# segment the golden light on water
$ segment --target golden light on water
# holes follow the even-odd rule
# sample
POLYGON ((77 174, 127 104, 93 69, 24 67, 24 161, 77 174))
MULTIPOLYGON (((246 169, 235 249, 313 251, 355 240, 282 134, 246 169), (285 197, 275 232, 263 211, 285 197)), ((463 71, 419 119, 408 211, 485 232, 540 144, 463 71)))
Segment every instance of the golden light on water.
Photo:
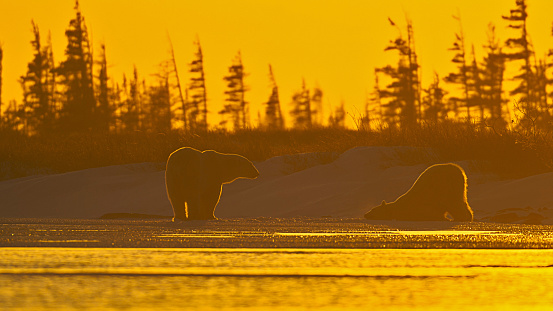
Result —
MULTIPOLYGON (((327 113, 344 100, 347 111, 352 115, 362 111, 367 95, 372 89, 374 67, 381 67, 396 61, 396 54, 383 51, 389 41, 395 39, 398 29, 390 25, 388 17, 403 30, 406 16, 413 21, 416 47, 422 69, 423 87, 430 83, 435 71, 444 76, 453 69, 451 47, 459 27, 452 15, 461 15, 467 45, 474 44, 478 53, 485 42, 488 23, 495 22, 501 41, 511 35, 501 17, 514 7, 515 1, 498 0, 476 1, 405 0, 377 1, 354 0, 350 1, 188 1, 169 0, 160 2, 134 1, 80 0, 80 7, 92 36, 94 51, 98 53, 101 42, 106 44, 110 77, 120 82, 124 73, 130 77, 135 64, 141 77, 148 78, 158 70, 158 65, 169 58, 168 34, 172 39, 179 68, 184 79, 194 52, 193 41, 198 37, 201 41, 205 57, 206 82, 211 109, 210 122, 219 122, 217 114, 223 102, 224 83, 222 78, 237 51, 241 51, 248 76, 246 82, 251 89, 247 95, 254 123, 262 102, 266 102, 269 94, 268 65, 272 64, 280 91, 283 108, 287 111, 292 93, 300 89, 303 77, 310 88, 318 86, 324 91, 324 109, 327 113)), ((4 102, 13 99, 20 100, 21 92, 17 79, 25 73, 27 63, 32 59, 31 34, 31 18, 37 23, 44 41, 51 32, 56 61, 61 61, 66 43, 64 33, 73 14, 74 0, 56 1, 23 0, 19 1, 2 1, 0 13, 0 38, 4 51, 4 102)), ((549 13, 553 11, 553 1, 530 1, 528 26, 532 42, 538 55, 545 55, 553 43, 550 33, 552 19, 549 13)))
POLYGON ((419 250, 307 249, 172 249, 162 248, 138 249, 48 248, 0 248, 0 296, 6 308, 44 310, 54 307, 59 310, 98 308, 105 310, 133 309, 201 310, 241 310, 248 308, 258 310, 302 310, 313 308, 320 310, 365 310, 369 307, 384 310, 437 310, 446 308, 480 310, 495 308, 503 310, 515 310, 521 307, 545 310, 551 302, 552 270, 544 267, 550 264, 551 250, 453 250, 449 249, 419 250), (17 265, 6 270, 7 262, 17 265))

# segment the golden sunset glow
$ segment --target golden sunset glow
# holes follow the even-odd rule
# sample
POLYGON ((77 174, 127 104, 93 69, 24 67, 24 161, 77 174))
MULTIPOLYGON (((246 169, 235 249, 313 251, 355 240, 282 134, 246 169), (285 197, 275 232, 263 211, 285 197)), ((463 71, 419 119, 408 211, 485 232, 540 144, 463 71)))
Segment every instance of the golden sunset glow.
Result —
MULTIPOLYGON (((246 100, 251 103, 251 117, 254 125, 262 102, 266 102, 270 93, 267 65, 272 65, 279 90, 284 116, 290 109, 291 94, 300 88, 304 77, 308 88, 320 87, 324 92, 323 107, 326 114, 343 101, 348 113, 354 115, 363 109, 367 94, 373 89, 373 68, 396 62, 397 53, 383 51, 387 44, 397 36, 398 28, 390 26, 388 17, 404 30, 406 16, 413 21, 416 48, 422 70, 422 86, 427 87, 436 71, 443 77, 454 69, 451 59, 454 53, 448 50, 452 45, 459 25, 452 15, 461 15, 467 46, 475 45, 478 59, 483 56, 479 51, 485 42, 488 23, 494 22, 502 42, 512 34, 501 16, 508 15, 516 1, 497 0, 475 1, 408 0, 373 1, 363 0, 341 1, 211 1, 81 0, 80 6, 92 39, 94 52, 99 53, 100 44, 106 44, 109 77, 119 83, 124 75, 132 76, 133 65, 137 66, 139 76, 148 79, 157 72, 160 63, 169 59, 168 35, 173 42, 177 64, 183 80, 188 81, 188 64, 193 58, 195 38, 199 38, 204 52, 209 115, 209 123, 219 122, 218 114, 224 100, 224 85, 223 77, 237 52, 241 51, 245 71, 249 74, 245 81, 250 90, 246 95, 246 100)), ((64 33, 74 15, 74 1, 3 0, 0 15, 0 40, 4 50, 3 101, 21 100, 21 87, 17 81, 20 76, 25 74, 27 63, 32 59, 31 34, 31 19, 37 23, 44 43, 51 32, 55 63, 63 61, 66 42, 64 33)), ((553 2, 544 0, 529 0, 528 28, 537 55, 545 55, 553 45, 551 29, 553 2)), ((456 88, 448 84, 447 89, 456 88)))
POLYGON ((13 310, 425 310, 553 310, 553 42, 553 0, 0 0, 0 309, 13 310))

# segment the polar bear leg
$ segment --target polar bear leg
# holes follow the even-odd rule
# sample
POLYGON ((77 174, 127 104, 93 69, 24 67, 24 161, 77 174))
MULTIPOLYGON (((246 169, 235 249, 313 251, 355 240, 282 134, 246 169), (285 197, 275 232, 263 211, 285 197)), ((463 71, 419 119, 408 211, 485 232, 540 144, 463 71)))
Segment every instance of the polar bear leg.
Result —
POLYGON ((448 213, 454 218, 454 221, 473 221, 473 213, 467 203, 463 202, 459 202, 459 203, 454 204, 448 209, 448 213))
POLYGON ((168 195, 173 209, 174 215, 173 221, 177 220, 175 219, 186 220, 187 218, 186 211, 186 207, 184 198, 180 193, 176 192, 172 192, 168 195))
POLYGON ((199 206, 200 210, 200 219, 218 219, 214 215, 214 211, 219 201, 222 189, 222 185, 217 185, 210 186, 208 190, 204 192, 201 198, 201 205, 199 206))
POLYGON ((200 219, 201 213, 200 195, 196 194, 191 197, 189 197, 186 203, 188 220, 196 220, 200 219))

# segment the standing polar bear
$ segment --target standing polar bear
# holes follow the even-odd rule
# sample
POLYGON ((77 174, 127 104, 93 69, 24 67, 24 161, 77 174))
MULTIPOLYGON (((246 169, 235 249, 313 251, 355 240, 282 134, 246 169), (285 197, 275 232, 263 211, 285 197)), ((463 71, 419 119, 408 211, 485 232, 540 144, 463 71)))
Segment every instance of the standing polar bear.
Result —
POLYGON ((450 214, 454 221, 473 221, 473 212, 467 201, 467 179, 464 170, 456 164, 449 163, 447 164, 439 164, 431 166, 424 171, 418 178, 409 190, 395 201, 390 203, 383 201, 381 205, 373 208, 364 215, 365 218, 375 220, 395 220, 416 221, 451 220, 446 217, 446 212, 450 214))
POLYGON ((236 154, 224 154, 212 150, 200 151, 187 147, 183 147, 170 154, 167 163, 165 177, 167 194, 173 208, 174 216, 173 220, 195 220, 216 219, 214 211, 219 201, 223 184, 230 183, 236 179, 241 178, 256 179, 259 173, 252 163, 244 157, 236 154))

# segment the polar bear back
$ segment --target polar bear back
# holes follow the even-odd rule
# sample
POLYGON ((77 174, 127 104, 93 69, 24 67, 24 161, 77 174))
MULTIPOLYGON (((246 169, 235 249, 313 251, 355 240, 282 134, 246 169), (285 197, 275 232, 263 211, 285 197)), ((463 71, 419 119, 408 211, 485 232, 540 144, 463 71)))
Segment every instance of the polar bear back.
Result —
POLYGON ((379 206, 375 207, 365 214, 365 218, 369 219, 422 221, 423 220, 451 220, 446 217, 447 213, 456 221, 473 221, 473 213, 467 201, 467 181, 466 174, 460 166, 452 163, 442 164, 433 165, 426 169, 417 179, 408 191, 393 202, 389 203, 384 202, 379 206))
POLYGON ((402 199, 418 201, 433 201, 447 204, 452 201, 467 201, 466 193, 467 185, 467 179, 463 169, 456 164, 450 163, 445 164, 438 164, 428 167, 417 179, 407 193, 397 199, 402 199))

